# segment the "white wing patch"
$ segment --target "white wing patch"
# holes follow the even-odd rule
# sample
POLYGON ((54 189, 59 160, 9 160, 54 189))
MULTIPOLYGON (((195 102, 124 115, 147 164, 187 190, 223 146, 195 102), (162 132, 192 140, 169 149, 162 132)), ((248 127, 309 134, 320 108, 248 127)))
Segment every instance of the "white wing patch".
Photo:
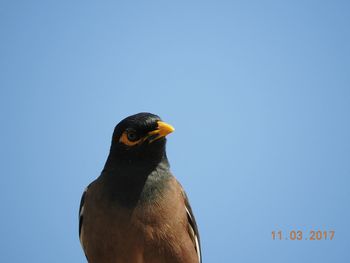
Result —
POLYGON ((185 206, 186 211, 189 221, 189 226, 191 237, 194 241, 194 243, 198 258, 198 262, 200 263, 201 261, 201 251, 200 246, 199 239, 198 235, 195 230, 195 222, 193 219, 192 214, 189 210, 187 206, 185 206))

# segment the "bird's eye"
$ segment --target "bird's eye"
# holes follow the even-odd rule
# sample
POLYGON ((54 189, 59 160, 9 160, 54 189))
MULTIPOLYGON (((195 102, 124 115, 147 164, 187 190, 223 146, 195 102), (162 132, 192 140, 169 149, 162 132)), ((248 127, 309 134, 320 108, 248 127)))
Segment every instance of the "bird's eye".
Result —
POLYGON ((127 131, 127 137, 129 141, 133 142, 138 140, 139 138, 139 137, 135 131, 131 130, 127 131))

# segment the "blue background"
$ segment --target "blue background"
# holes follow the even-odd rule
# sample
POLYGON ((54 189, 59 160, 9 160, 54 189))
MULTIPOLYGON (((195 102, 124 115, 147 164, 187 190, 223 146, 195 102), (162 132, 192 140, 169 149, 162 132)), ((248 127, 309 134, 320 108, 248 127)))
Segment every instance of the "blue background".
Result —
POLYGON ((188 192, 200 229, 204 262, 350 262, 349 238, 350 168, 350 5, 348 1, 12 1, 1 0, 0 5, 0 89, 1 144, 0 239, 0 262, 85 262, 78 238, 78 208, 81 195, 86 185, 99 175, 108 153, 113 127, 124 117, 142 111, 154 112, 177 129, 168 139, 168 154, 173 171, 188 192), (273 231, 303 230, 307 237, 310 230, 335 230, 334 240, 310 241, 271 240, 273 231))

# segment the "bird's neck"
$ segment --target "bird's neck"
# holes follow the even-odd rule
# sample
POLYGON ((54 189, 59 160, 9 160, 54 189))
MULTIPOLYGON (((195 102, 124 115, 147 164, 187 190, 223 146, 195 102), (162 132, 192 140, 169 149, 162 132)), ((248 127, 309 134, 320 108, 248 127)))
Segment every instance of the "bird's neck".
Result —
POLYGON ((116 201, 123 206, 132 207, 143 201, 143 199, 151 200, 156 194, 160 192, 163 185, 166 180, 170 175, 169 169, 169 165, 165 152, 161 159, 157 162, 147 162, 141 161, 122 162, 113 160, 113 157, 109 157, 101 176, 104 180, 106 189, 112 201, 116 201))

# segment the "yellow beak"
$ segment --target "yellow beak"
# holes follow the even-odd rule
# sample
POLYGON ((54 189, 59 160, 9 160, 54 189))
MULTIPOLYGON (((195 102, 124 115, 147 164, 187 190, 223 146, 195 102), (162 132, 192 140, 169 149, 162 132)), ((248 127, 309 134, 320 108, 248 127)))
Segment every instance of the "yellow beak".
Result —
POLYGON ((152 131, 147 134, 150 136, 156 136, 156 137, 150 140, 150 143, 161 138, 162 138, 171 133, 175 130, 174 127, 164 122, 160 121, 157 122, 158 126, 157 129, 152 131))

